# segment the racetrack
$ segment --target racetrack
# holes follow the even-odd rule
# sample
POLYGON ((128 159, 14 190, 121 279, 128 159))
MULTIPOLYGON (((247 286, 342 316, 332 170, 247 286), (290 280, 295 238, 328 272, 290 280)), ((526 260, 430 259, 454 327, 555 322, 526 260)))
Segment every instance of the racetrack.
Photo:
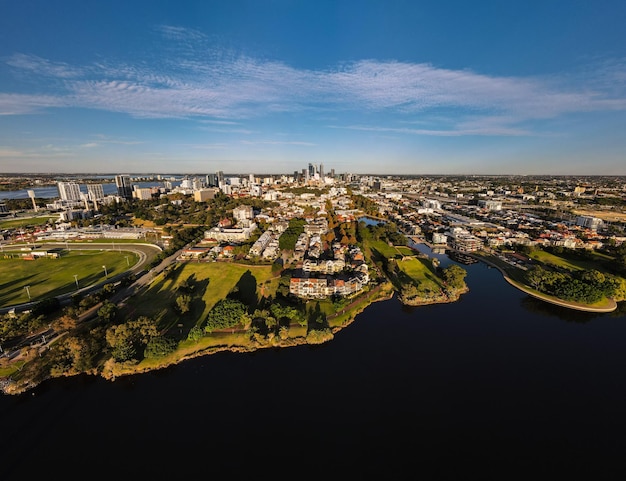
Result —
MULTIPOLYGON (((103 284, 118 281, 130 272, 137 276, 144 272, 148 267, 150 263, 162 250, 159 246, 146 243, 99 243, 95 242, 81 243, 52 242, 48 243, 36 244, 37 250, 60 249, 71 251, 117 251, 121 254, 128 253, 134 257, 133 264, 129 269, 124 265, 123 271, 119 271, 120 267, 119 262, 115 275, 109 275, 105 280, 93 282, 93 278, 86 287, 81 283, 81 289, 67 294, 52 293, 57 286, 50 287, 50 296, 56 297, 60 300, 77 293, 86 294, 100 288, 103 284)), ((47 294, 40 291, 36 300, 33 294, 33 302, 15 304, 9 303, 2 306, 0 313, 5 313, 12 309, 18 312, 29 309, 47 294)), ((10 245, 3 245, 2 253, 23 254, 28 253, 24 248, 33 246, 33 244, 14 244, 10 245)), ((19 284, 19 279, 12 279, 12 286, 17 280, 19 284)))

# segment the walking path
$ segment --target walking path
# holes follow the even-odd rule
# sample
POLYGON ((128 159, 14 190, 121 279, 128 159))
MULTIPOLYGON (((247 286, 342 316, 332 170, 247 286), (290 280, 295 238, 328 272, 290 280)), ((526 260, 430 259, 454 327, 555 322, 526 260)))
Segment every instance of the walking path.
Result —
POLYGON ((508 283, 518 289, 533 297, 555 305, 581 311, 603 313, 611 312, 617 309, 617 302, 612 299, 608 299, 608 307, 593 307, 588 305, 564 300, 534 291, 518 282, 512 280, 502 268, 494 263, 479 255, 472 253, 472 256, 499 270, 508 283))

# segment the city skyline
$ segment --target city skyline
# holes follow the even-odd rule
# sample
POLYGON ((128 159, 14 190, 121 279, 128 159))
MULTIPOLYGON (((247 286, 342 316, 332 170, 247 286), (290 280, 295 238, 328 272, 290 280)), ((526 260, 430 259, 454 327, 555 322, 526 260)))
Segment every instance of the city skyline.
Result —
POLYGON ((312 163, 340 173, 395 175, 465 174, 477 175, 626 175, 626 135, 626 34, 623 29, 626 5, 618 1, 441 2, 436 5, 410 1, 228 2, 109 2, 88 6, 73 0, 53 4, 40 1, 5 4, 0 22, 0 170, 4 172, 117 172, 186 173, 228 171, 233 174, 293 173, 312 163))

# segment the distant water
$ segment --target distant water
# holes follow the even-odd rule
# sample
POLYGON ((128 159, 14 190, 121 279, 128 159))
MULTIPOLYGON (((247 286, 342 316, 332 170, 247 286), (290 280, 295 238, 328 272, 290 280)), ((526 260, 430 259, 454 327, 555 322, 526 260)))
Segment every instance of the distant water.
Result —
MULTIPOLYGON (((0 200, 19 199, 28 199, 28 190, 33 190, 36 198, 47 199, 52 199, 59 198, 59 192, 57 186, 38 187, 15 191, 0 191, 0 200)), ((165 182, 159 181, 154 181, 152 182, 138 182, 133 184, 142 188, 159 187, 163 187, 165 182)), ((115 183, 102 183, 103 189, 105 195, 113 195, 117 193, 117 188, 115 183)), ((79 184, 81 192, 87 193, 87 184, 79 184)), ((180 185, 180 181, 171 183, 174 187, 180 185)))

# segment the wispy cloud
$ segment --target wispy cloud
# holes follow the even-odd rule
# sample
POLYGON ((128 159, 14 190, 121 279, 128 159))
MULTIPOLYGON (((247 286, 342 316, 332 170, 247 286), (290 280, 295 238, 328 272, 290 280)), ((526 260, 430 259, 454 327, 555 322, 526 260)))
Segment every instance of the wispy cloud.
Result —
POLYGON ((315 143, 300 141, 287 141, 265 140, 252 141, 246 140, 241 140, 240 143, 247 145, 286 145, 309 146, 315 146, 315 143))
MULTIPOLYGON (((207 38, 202 32, 174 26, 159 26, 158 32, 171 44, 184 48, 186 54, 179 56, 169 53, 151 63, 143 59, 134 64, 101 61, 90 65, 76 66, 21 54, 10 57, 6 63, 24 75, 30 75, 40 92, 28 94, 0 92, 0 115, 18 115, 57 107, 75 107, 125 113, 138 118, 193 118, 219 125, 234 125, 243 119, 258 118, 278 113, 288 113, 324 115, 331 111, 339 117, 335 127, 340 127, 341 113, 394 114, 397 120, 421 120, 426 128, 414 129, 398 125, 379 127, 347 123, 342 128, 425 135, 527 135, 533 133, 526 125, 528 121, 553 118, 577 112, 626 110, 626 64, 617 61, 595 72, 585 72, 576 77, 527 78, 492 76, 465 70, 444 69, 428 64, 370 60, 347 63, 328 70, 297 69, 281 62, 255 59, 228 51, 207 48, 207 38), (443 108, 460 113, 465 120, 444 128, 437 127, 435 121, 429 123, 430 114, 435 120, 443 108)), ((218 130, 246 134, 253 132, 247 129, 218 130)))
POLYGON ((475 129, 456 129, 446 130, 424 129, 395 128, 391 127, 369 126, 350 125, 348 126, 333 126, 333 128, 339 128, 351 130, 390 133, 447 137, 463 136, 470 135, 499 135, 516 136, 529 135, 527 131, 509 128, 475 129))
POLYGON ((29 71, 37 75, 42 75, 47 77, 65 79, 82 77, 86 71, 82 68, 72 66, 66 63, 58 62, 53 62, 34 55, 19 54, 15 54, 6 61, 7 65, 23 71, 29 71))
POLYGON ((155 29, 164 36, 163 37, 179 42, 184 41, 198 42, 198 41, 206 39, 207 37, 204 33, 187 27, 183 27, 170 25, 160 25, 155 29))
POLYGON ((51 158, 63 158, 72 157, 76 154, 71 150, 51 145, 47 145, 37 149, 24 149, 4 148, 0 147, 0 158, 11 160, 19 161, 19 159, 34 158, 40 159, 51 158))
POLYGON ((32 113, 47 108, 69 106, 70 102, 66 98, 50 95, 36 95, 22 94, 0 93, 0 115, 19 115, 32 113))

